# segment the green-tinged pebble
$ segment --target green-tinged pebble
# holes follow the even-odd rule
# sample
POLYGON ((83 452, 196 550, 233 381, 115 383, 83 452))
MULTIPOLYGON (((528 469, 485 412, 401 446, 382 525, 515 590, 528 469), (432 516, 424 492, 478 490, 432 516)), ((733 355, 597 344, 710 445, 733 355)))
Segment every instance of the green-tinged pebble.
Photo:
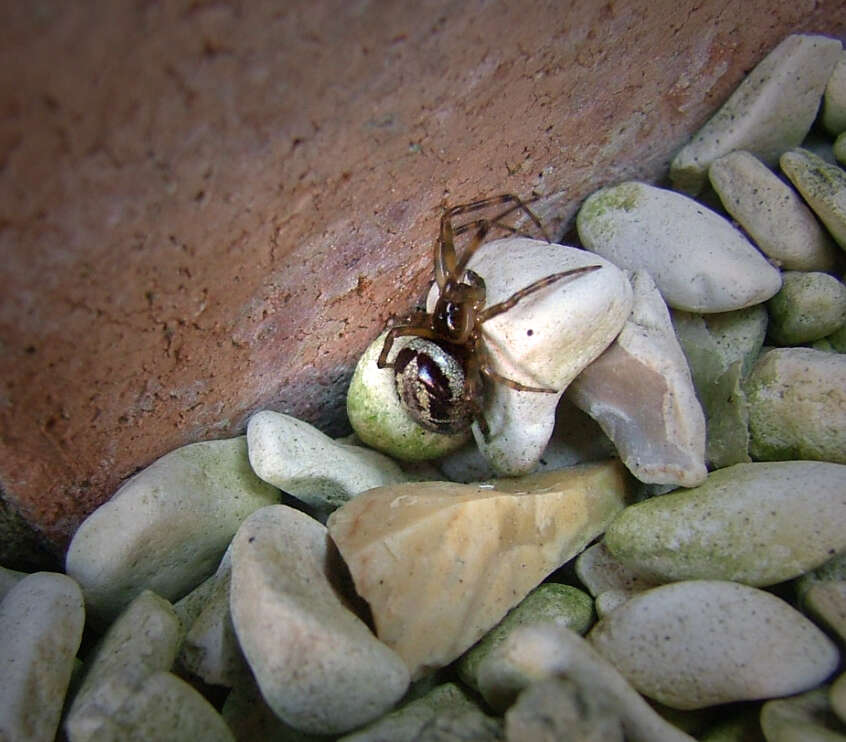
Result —
POLYGON ((782 289, 767 302, 770 319, 768 331, 770 338, 780 345, 796 345, 813 341, 832 334, 846 324, 846 287, 836 278, 825 273, 789 271, 782 274, 782 289))
POLYGON ((760 724, 767 742, 844 742, 846 735, 841 724, 829 705, 827 687, 820 687, 797 696, 769 701, 762 706, 760 717, 760 724))

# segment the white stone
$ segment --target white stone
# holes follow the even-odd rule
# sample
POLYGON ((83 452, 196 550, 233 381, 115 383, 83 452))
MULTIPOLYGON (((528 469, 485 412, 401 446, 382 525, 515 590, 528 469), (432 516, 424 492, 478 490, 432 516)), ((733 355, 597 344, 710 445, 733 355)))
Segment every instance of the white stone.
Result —
POLYGON ((806 691, 824 681, 836 668, 840 658, 836 647, 826 635, 793 607, 768 592, 730 581, 695 580, 660 586, 636 595, 599 621, 588 636, 589 641, 642 694, 674 709, 697 709, 725 703, 774 697, 806 691))
POLYGON ((567 678, 576 684, 586 695, 604 699, 620 719, 627 742, 694 742, 692 738, 659 716, 609 662, 604 659, 585 639, 563 626, 552 623, 522 627, 516 630, 486 658, 478 670, 481 692, 487 703, 499 711, 507 708, 521 691, 537 681, 558 677, 567 678))
POLYGON ((705 455, 706 432, 705 417, 696 395, 687 361, 676 337, 667 307, 647 272, 637 271, 630 276, 634 294, 634 301, 631 314, 616 340, 574 380, 567 392, 568 398, 598 421, 604 432, 614 443, 622 461, 635 477, 646 483, 674 484, 689 487, 699 485, 706 478, 705 455))
POLYGON ((271 411, 261 411, 251 417, 247 427, 247 440, 250 465, 260 478, 322 512, 333 509, 357 494, 370 488, 409 480, 398 465, 386 456, 370 449, 336 442, 309 424, 288 415, 271 411))
POLYGON ((788 461, 739 464, 711 472, 705 483, 696 488, 655 497, 626 508, 606 530, 604 542, 609 551, 626 566, 642 575, 661 581, 696 579, 736 580, 751 585, 767 586, 793 578, 824 563, 834 554, 846 550, 846 498, 846 466, 833 463, 809 461, 788 461))
POLYGON ((253 473, 248 461, 246 439, 242 437, 191 444, 170 452, 125 482, 118 491, 83 522, 74 536, 67 554, 65 571, 82 585, 89 613, 100 622, 107 622, 144 589, 150 589, 170 600, 181 598, 212 573, 241 522, 254 510, 279 501, 279 491, 263 482, 253 473))
POLYGON ((809 151, 798 148, 783 154, 780 160, 781 168, 826 227, 839 246, 846 249, 846 172, 836 165, 831 164, 809 151))
POLYGON ((157 672, 170 670, 176 656, 181 636, 181 625, 171 605, 165 600, 149 591, 144 591, 130 603, 110 627, 87 664, 83 681, 76 694, 63 726, 71 742, 93 742, 122 739, 121 716, 122 710, 143 687, 148 678, 157 672))
POLYGON ((675 188, 696 195, 705 183, 707 170, 713 160, 734 150, 748 150, 770 165, 774 165, 781 153, 799 144, 808 132, 817 114, 823 92, 841 53, 842 45, 838 40, 817 35, 794 35, 787 37, 760 62, 735 90, 726 102, 675 157, 670 166, 670 176, 675 188))
POLYGON ((62 574, 39 572, 23 578, 10 589, 0 604, 0 717, 0 739, 12 741, 50 742, 55 738, 75 656, 81 640, 84 621, 84 609, 82 593, 77 583, 62 574))
POLYGON ((0 601, 7 594, 10 589, 16 585, 19 581, 27 576, 26 573, 10 569, 0 566, 0 601))
MULTIPOLYGON (((524 238, 510 238, 484 244, 470 260, 467 266, 485 279, 487 307, 502 302, 524 287, 548 275, 584 266, 599 265, 599 270, 562 280, 526 298, 508 311, 489 320, 483 327, 483 339, 493 367, 497 373, 525 385, 553 389, 555 394, 518 391, 498 382, 488 382, 484 413, 491 434, 486 441, 475 423, 473 433, 479 447, 495 472, 502 476, 516 476, 533 471, 550 439, 555 421, 555 410, 562 393, 573 379, 610 344, 622 327, 630 311, 632 299, 631 288, 622 271, 608 261, 576 248, 524 238)), ((433 285, 428 297, 427 310, 431 312, 438 295, 437 285, 433 285)))
POLYGON ((846 51, 842 51, 825 89, 821 118, 821 122, 830 134, 837 136, 846 131, 846 51))
POLYGON ((742 234, 725 219, 692 199, 677 193, 642 183, 632 181, 597 191, 585 201, 577 217, 579 235, 587 248, 629 270, 647 270, 667 303, 672 308, 708 313, 735 310, 765 301, 776 293, 781 285, 780 274, 742 234))
POLYGON ((472 486, 443 482, 422 482, 375 489, 358 496, 329 516, 329 531, 349 569, 358 592, 369 604, 379 638, 402 655, 415 679, 454 660, 501 620, 506 613, 547 576, 586 547, 625 505, 627 483, 623 467, 615 461, 472 486))
POLYGON ((714 161, 708 170, 709 178, 725 209, 744 229, 760 250, 785 270, 824 271, 834 269, 840 257, 837 249, 828 233, 822 228, 812 212, 794 190, 751 153, 737 150, 714 161))
POLYGON ((598 542, 581 553, 575 563, 575 570, 579 579, 596 599, 596 613, 601 617, 614 608, 634 595, 659 584, 656 580, 645 577, 632 570, 613 556, 603 542, 598 542))
POLYGON ((338 734, 373 720, 388 711, 404 693, 410 680, 404 663, 393 651, 378 641, 363 621, 353 613, 332 584, 328 534, 325 527, 305 514, 281 504, 261 509, 246 519, 233 540, 230 603, 232 619, 241 647, 265 699, 277 715, 293 727, 312 734, 338 734))

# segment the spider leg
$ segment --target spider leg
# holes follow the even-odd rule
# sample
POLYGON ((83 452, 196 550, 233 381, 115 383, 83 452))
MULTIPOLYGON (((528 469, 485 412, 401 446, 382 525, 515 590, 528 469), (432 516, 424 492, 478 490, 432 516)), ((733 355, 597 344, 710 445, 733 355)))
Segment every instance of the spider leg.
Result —
MULTIPOLYGON (((395 339, 402 336, 414 336, 437 341, 442 340, 441 336, 429 327, 418 325, 402 325, 393 328, 387 333, 383 346, 377 361, 377 368, 393 368, 393 363, 387 363, 388 355, 395 339)), ((426 315, 421 313, 419 317, 425 317, 426 315)))
POLYGON ((479 358, 475 353, 471 353, 468 359, 465 380, 464 400, 468 406, 469 412, 473 419, 477 423, 485 441, 490 439, 490 429, 484 416, 481 400, 483 399, 481 374, 482 370, 482 365, 479 358))
POLYGON ((481 342, 476 348, 476 357, 480 373, 490 379, 518 391, 523 391, 543 393, 556 393, 556 390, 545 387, 537 387, 526 385, 504 376, 495 371, 491 365, 488 350, 481 342))
POLYGON ((538 291, 555 282, 564 278, 592 272, 601 268, 598 264, 590 266, 585 266, 553 274, 532 283, 516 292, 510 297, 502 302, 489 306, 479 313, 477 319, 479 324, 507 311, 513 307, 521 300, 527 296, 538 291))

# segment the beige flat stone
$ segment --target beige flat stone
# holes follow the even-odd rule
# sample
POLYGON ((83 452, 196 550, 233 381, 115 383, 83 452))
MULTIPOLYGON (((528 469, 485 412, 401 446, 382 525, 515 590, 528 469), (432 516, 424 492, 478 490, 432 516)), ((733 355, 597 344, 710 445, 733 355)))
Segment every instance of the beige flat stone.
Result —
POLYGON ((479 639, 545 577, 581 551, 626 504, 626 474, 619 462, 607 462, 473 486, 442 482, 412 483, 374 489, 362 494, 335 511, 328 521, 329 531, 347 564, 359 594, 369 602, 379 638, 404 658, 414 679, 453 660, 479 639))

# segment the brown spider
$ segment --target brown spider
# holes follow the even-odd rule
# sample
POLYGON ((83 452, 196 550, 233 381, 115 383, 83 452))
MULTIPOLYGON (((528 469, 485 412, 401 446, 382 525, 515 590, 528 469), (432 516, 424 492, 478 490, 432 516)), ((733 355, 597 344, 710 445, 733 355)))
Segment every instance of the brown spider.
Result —
POLYGON ((377 362, 379 368, 393 368, 399 397, 413 419, 425 429, 439 433, 455 433, 465 430, 475 420, 486 440, 489 436, 489 428, 482 412, 483 376, 519 391, 555 394, 555 389, 528 386, 498 374, 491 366, 482 337, 482 325, 492 318, 509 310, 524 298, 564 278, 597 270, 599 265, 584 266, 549 275, 528 285, 500 303, 485 308, 486 293, 484 279, 465 266, 493 228, 498 228, 514 234, 522 233, 501 221, 518 210, 524 212, 550 242, 538 219, 523 200, 510 193, 447 208, 441 218, 439 235, 434 247, 434 275, 440 292, 432 314, 419 311, 388 332, 377 362), (510 204, 505 210, 490 219, 482 218, 454 227, 452 221, 455 216, 480 211, 501 204, 510 204), (455 236, 475 229, 474 236, 459 259, 455 247, 455 236), (415 338, 399 351, 392 363, 387 360, 395 338, 410 335, 415 338))

